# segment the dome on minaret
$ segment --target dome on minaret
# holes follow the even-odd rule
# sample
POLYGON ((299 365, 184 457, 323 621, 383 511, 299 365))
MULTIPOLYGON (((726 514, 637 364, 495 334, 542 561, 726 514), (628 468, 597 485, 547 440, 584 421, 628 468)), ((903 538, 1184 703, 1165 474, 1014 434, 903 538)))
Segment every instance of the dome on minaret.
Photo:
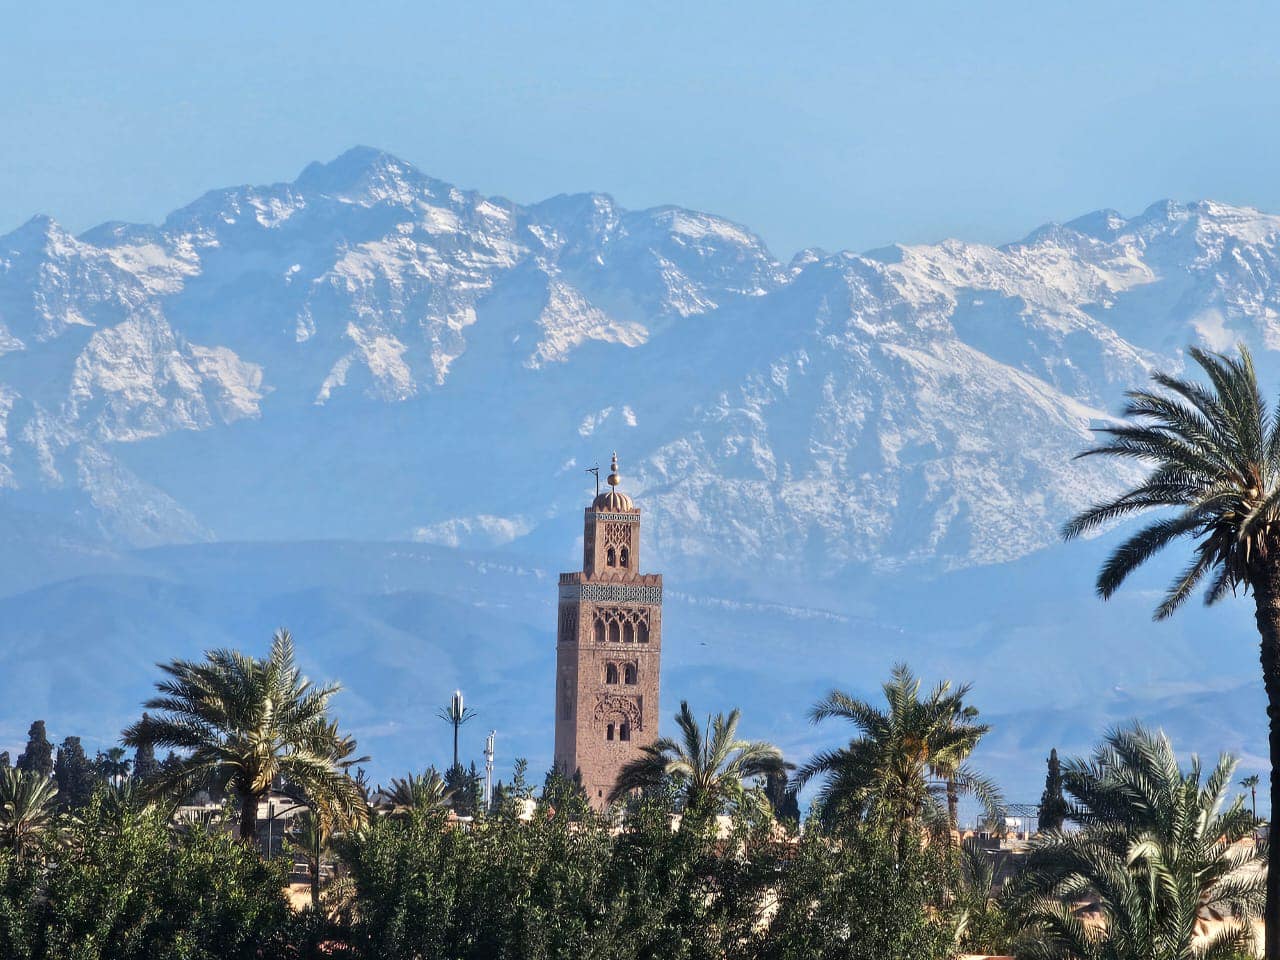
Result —
POLYGON ((607 479, 610 489, 597 495, 592 505, 593 510, 608 512, 632 511, 634 507, 632 499, 626 494, 617 489, 620 481, 616 451, 612 455, 611 471, 607 479))

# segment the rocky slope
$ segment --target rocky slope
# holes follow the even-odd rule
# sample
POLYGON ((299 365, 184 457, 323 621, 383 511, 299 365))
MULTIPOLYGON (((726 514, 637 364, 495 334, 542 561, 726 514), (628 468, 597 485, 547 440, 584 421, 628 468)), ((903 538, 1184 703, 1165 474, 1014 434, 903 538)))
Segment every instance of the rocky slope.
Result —
POLYGON ((17 748, 32 717, 105 747, 149 692, 156 660, 226 643, 251 649, 283 622, 299 636, 309 672, 348 683, 341 711, 386 778, 444 756, 433 700, 463 684, 499 731, 504 755, 548 761, 554 571, 572 568, 590 466, 618 448, 628 489, 646 510, 644 566, 668 574, 663 701, 742 707, 752 729, 799 757, 842 732, 809 729, 803 710, 832 683, 870 696, 894 660, 909 659, 924 676, 975 680, 975 699, 998 725, 980 761, 1020 800, 1035 800, 1048 747, 1083 750, 1107 724, 1145 716, 1206 753, 1235 748, 1255 767, 1265 740, 1247 603, 1154 627, 1147 623, 1155 573, 1105 607, 1088 599, 1104 542, 1048 550, 1064 517, 1127 477, 1110 464, 1072 461, 1090 431, 1153 366, 1181 367, 1184 346, 1250 343, 1272 383, 1280 371, 1280 217, 1214 203, 1159 203, 1131 219, 1101 211, 998 248, 955 241, 854 254, 805 251, 783 264, 745 227, 677 207, 627 212, 605 195, 562 196, 529 206, 459 190, 380 152, 358 148, 285 184, 214 191, 155 226, 107 223, 76 238, 42 217, 0 237, 0 676, 7 678, 0 747, 17 748))
POLYGON ((806 251, 783 265, 751 231, 715 216, 671 207, 628 212, 602 194, 563 196, 527 206, 460 190, 381 152, 361 148, 307 169, 292 183, 213 191, 154 226, 107 223, 77 238, 41 217, 0 238, 0 514, 73 519, 78 537, 115 547, 221 538, 358 537, 550 549, 583 499, 582 467, 618 447, 633 489, 652 510, 655 553, 672 569, 800 580, 871 567, 952 569, 1016 558, 1049 544, 1062 517, 1125 478, 1108 465, 1070 461, 1125 386, 1140 382, 1154 363, 1177 367, 1186 342, 1280 348, 1280 218, 1214 203, 1158 204, 1130 220, 1105 210, 998 248, 953 241, 857 254, 806 251))

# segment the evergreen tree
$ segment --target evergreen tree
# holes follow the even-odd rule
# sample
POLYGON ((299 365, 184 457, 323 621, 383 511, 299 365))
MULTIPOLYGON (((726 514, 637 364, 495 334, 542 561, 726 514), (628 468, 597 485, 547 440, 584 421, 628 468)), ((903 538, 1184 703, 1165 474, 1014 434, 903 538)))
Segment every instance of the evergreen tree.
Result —
MULTIPOLYGON (((133 776, 140 780, 147 780, 156 774, 160 767, 155 755, 153 743, 148 742, 138 745, 133 762, 133 776)), ((148 715, 144 711, 143 718, 144 722, 148 719, 148 715)))
POLYGON ((10 768, 12 764, 9 751, 5 750, 6 751, 0 751, 0 770, 10 768))
POLYGON ((588 800, 582 780, 582 774, 580 769, 575 770, 572 778, 566 776, 557 766, 553 766, 546 774, 541 795, 542 804, 557 810, 562 808, 579 813, 587 807, 588 800))
MULTIPOLYGON (((800 813, 797 793, 789 789, 789 781, 786 771, 775 771, 767 774, 764 791, 776 819, 781 822, 798 826, 800 821, 800 813)), ((789 763, 787 768, 794 768, 789 763)))
POLYGON ((473 760, 468 770, 460 764, 453 766, 446 774, 444 780, 447 789, 451 794, 451 806, 458 816, 474 816, 482 805, 482 796, 479 773, 473 760))
POLYGON ((1038 828, 1040 832, 1061 830, 1068 812, 1068 806, 1063 793, 1063 783, 1059 759, 1056 748, 1053 748, 1047 761, 1046 785, 1039 805, 1038 828))
POLYGON ((38 720, 33 722, 29 729, 28 740, 25 751, 18 757, 16 768, 22 771, 36 773, 45 778, 51 777, 54 769, 53 747, 47 737, 44 720, 38 720))
POLYGON ((60 809, 65 811, 81 809, 91 797, 96 779, 94 770, 81 744, 80 738, 75 736, 67 736, 58 749, 54 772, 58 790, 58 802, 60 809))

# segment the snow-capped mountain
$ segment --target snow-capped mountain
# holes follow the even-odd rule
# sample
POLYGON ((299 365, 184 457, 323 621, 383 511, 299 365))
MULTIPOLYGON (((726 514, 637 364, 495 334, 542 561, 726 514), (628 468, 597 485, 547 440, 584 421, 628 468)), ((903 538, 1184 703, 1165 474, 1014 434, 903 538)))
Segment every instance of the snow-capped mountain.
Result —
POLYGON ((569 535, 561 522, 582 500, 582 466, 617 446, 634 489, 653 510, 657 553, 676 568, 715 557, 741 575, 830 576, 854 565, 962 567, 1010 559, 1051 543, 1060 519, 1121 479, 1110 466, 1070 460, 1125 387, 1142 381, 1153 363, 1176 366, 1186 342, 1280 348, 1280 218, 1217 203, 1157 204, 1132 220, 1105 210, 999 248, 955 241, 856 254, 807 251, 783 265, 750 230, 711 215, 670 207, 627 212, 603 194, 566 195, 528 206, 456 189, 386 154, 360 147, 285 184, 213 191, 154 226, 108 223, 75 238, 42 216, 0 238, 0 511, 71 510, 83 534, 123 546, 218 538, 358 537, 476 543, 569 535))
POLYGON ((1048 550, 1064 517, 1129 478, 1115 465, 1071 458, 1154 366, 1179 369, 1186 344, 1251 344, 1271 381, 1280 370, 1280 217, 1215 203, 1159 203, 1131 219, 1108 210, 1040 229, 1002 248, 954 241, 853 254, 805 250, 784 264, 748 229, 715 216, 672 207, 628 212, 604 194, 561 196, 528 206, 457 189, 383 153, 361 148, 305 170, 293 183, 213 191, 154 226, 108 223, 75 237, 42 216, 0 237, 0 670, 6 681, 0 747, 16 746, 33 716, 104 745, 149 692, 153 660, 225 644, 249 647, 281 622, 295 628, 315 674, 349 681, 348 719, 387 775, 427 763, 437 731, 422 700, 465 684, 535 764, 548 752, 554 572, 572 567, 591 465, 619 450, 626 488, 646 511, 644 566, 668 575, 663 704, 687 695, 715 707, 737 704, 798 757, 815 744, 802 712, 832 682, 870 695, 894 659, 910 659, 924 676, 973 680, 1001 719, 986 762, 1023 799, 1033 799, 1048 746, 1083 748, 1107 722, 1148 716, 1205 751, 1261 749, 1261 716, 1247 606, 1150 628, 1150 578, 1105 609, 1088 598, 1103 542, 1048 550))

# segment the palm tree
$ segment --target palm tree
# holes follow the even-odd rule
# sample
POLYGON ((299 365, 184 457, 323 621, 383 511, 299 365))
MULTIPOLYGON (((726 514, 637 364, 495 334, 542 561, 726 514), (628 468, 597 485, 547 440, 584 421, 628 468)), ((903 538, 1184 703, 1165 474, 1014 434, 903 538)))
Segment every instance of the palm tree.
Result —
POLYGON ((132 763, 126 758, 124 749, 118 746, 111 748, 107 751, 98 753, 94 764, 96 771, 101 778, 111 785, 117 785, 124 781, 129 775, 132 763))
MULTIPOLYGON (((1240 588, 1253 593, 1264 684, 1268 699, 1271 809, 1280 809, 1280 782, 1275 773, 1280 760, 1280 417, 1261 399, 1250 353, 1242 345, 1236 358, 1192 348, 1188 352, 1210 381, 1208 385, 1158 372, 1151 376, 1158 389, 1130 391, 1124 413, 1126 424, 1101 429, 1108 439, 1079 456, 1103 455, 1135 460, 1151 469, 1141 483, 1117 497, 1091 507, 1064 525, 1063 534, 1067 540, 1091 532, 1114 520, 1150 510, 1169 510, 1116 546, 1098 574, 1096 589, 1101 598, 1110 598, 1131 573, 1166 546, 1183 537, 1194 541, 1190 561, 1174 580, 1154 613, 1157 620, 1170 616, 1207 577, 1206 604, 1212 604, 1240 588)), ((1268 865, 1265 958, 1280 960, 1280 862, 1268 865)))
POLYGON ((322 814, 314 810, 308 810, 306 814, 294 818, 290 825, 290 838, 304 853, 307 859, 310 884, 310 894, 313 909, 318 911, 320 907, 320 871, 324 855, 330 848, 334 835, 333 824, 322 814))
POLYGON ((996 861, 976 837, 971 836, 962 841, 958 849, 956 880, 952 906, 956 916, 956 946, 965 948, 960 953, 966 954, 1003 952, 1010 937, 1008 918, 1002 909, 996 894, 996 861))
POLYGON ((1252 774, 1243 778, 1239 782, 1239 786, 1249 790, 1251 799, 1251 811, 1256 822, 1256 789, 1260 782, 1260 778, 1258 774, 1252 774))
POLYGON ((1049 831, 1036 836, 1025 872, 1018 881, 1014 907, 1034 933, 1020 955, 1028 960, 1147 960, 1151 957, 1206 960, 1252 955, 1252 920, 1264 903, 1265 883, 1260 852, 1250 840, 1254 824, 1240 797, 1226 805, 1236 761, 1225 754, 1205 778, 1196 756, 1184 774, 1167 736, 1137 727, 1110 733, 1090 760, 1069 761, 1063 778, 1073 801, 1071 818, 1082 827, 1078 832, 1049 831), (1086 924, 1077 913, 1080 902, 1095 902, 1103 915, 1103 924, 1086 924))
POLYGON ((970 689, 969 685, 964 685, 951 696, 951 712, 945 721, 950 727, 949 731, 951 744, 948 749, 937 754, 931 760, 930 767, 933 774, 944 781, 947 807, 948 826, 952 832, 958 829, 958 810, 960 786, 958 779, 959 768, 966 762, 980 740, 990 729, 989 725, 974 722, 979 714, 977 708, 962 702, 970 689))
POLYGON ((57 788, 54 781, 34 771, 23 771, 6 767, 0 770, 0 844, 18 859, 23 859, 55 822, 57 788))
POLYGON ((304 795, 313 809, 325 808, 341 823, 357 825, 367 821, 368 810, 363 793, 351 777, 343 760, 354 750, 354 739, 341 736, 325 714, 330 700, 339 688, 337 684, 316 687, 303 677, 295 663, 292 638, 285 629, 275 633, 268 658, 260 659, 229 650, 210 651, 203 662, 176 660, 159 666, 169 677, 156 685, 160 694, 144 704, 151 713, 124 731, 123 741, 134 748, 146 744, 189 751, 172 765, 166 763, 150 786, 156 791, 185 795, 201 785, 214 784, 234 794, 240 806, 240 837, 247 843, 257 842, 257 808, 278 779, 284 778, 304 795))
POLYGON ((699 726, 686 702, 682 701, 675 720, 681 732, 680 740, 664 737, 641 749, 641 754, 624 766, 609 797, 611 803, 634 791, 673 782, 683 796, 685 811, 696 817, 718 813, 727 805, 739 802, 744 796, 743 780, 784 771, 785 767, 781 751, 768 742, 740 740, 736 735, 741 713, 737 709, 708 718, 705 728, 699 726))
POLYGON ((376 809, 385 815, 395 817, 405 816, 413 812, 428 811, 446 806, 453 795, 436 769, 429 769, 426 773, 419 775, 411 774, 405 778, 392 778, 390 790, 381 790, 377 799, 376 809))
POLYGON ((899 664, 882 688, 889 707, 886 711, 837 690, 816 705, 809 715, 815 723, 836 717, 851 722, 861 734, 845 747, 818 753, 800 769, 794 781, 797 791, 815 778, 824 778, 818 796, 823 819, 830 824, 844 817, 867 820, 896 832, 919 822, 936 828, 953 825, 952 798, 966 793, 980 800, 992 821, 1003 821, 1003 802, 996 786, 967 764, 968 758, 989 727, 972 722, 976 712, 962 703, 971 689, 966 684, 953 690, 949 682, 942 682, 924 699, 920 699, 921 683, 906 665, 899 664), (945 808, 939 794, 948 801, 945 808))

